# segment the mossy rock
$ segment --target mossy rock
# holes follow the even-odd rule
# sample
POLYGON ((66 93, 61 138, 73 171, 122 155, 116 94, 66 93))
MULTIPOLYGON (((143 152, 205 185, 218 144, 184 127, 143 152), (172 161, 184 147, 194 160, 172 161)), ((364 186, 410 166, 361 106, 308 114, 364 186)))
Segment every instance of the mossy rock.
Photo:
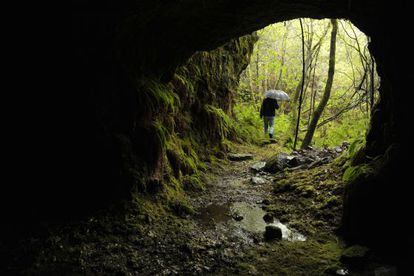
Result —
POLYGON ((288 159, 286 158, 288 155, 284 153, 280 153, 280 154, 275 155, 266 160, 266 164, 264 168, 263 169, 264 171, 272 173, 276 173, 282 171, 287 167, 288 167, 287 161, 288 159))
POLYGON ((174 201, 170 201, 168 205, 171 210, 178 216, 183 218, 187 216, 188 215, 194 214, 194 209, 186 202, 179 200, 172 200, 174 201))
POLYGON ((339 206, 342 204, 342 201, 340 197, 336 196, 332 196, 327 199, 326 200, 323 205, 323 208, 330 208, 334 207, 339 206))
POLYGON ((296 189, 295 185, 289 182, 283 181, 279 181, 281 182, 276 182, 274 186, 273 191, 276 193, 281 193, 294 191, 296 189))
POLYGON ((307 198, 311 197, 316 194, 316 190, 313 186, 309 185, 303 185, 305 186, 301 186, 297 187, 295 192, 301 196, 307 198))

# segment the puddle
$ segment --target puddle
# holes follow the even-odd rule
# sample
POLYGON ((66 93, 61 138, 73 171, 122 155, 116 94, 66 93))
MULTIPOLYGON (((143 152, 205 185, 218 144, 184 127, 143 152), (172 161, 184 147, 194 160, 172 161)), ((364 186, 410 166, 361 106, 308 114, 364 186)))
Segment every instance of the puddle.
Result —
POLYGON ((212 204, 203 208, 200 212, 199 218, 202 224, 212 226, 221 223, 225 224, 229 223, 248 232, 257 233, 263 233, 267 225, 274 225, 278 227, 282 230, 282 238, 291 241, 305 241, 306 237, 296 231, 289 229, 286 225, 282 224, 279 220, 275 219, 273 223, 267 223, 263 220, 263 216, 266 214, 259 205, 243 202, 237 202, 230 204, 212 204), (243 220, 237 221, 232 218, 234 215, 242 216, 243 220))
POLYGON ((203 225, 207 226, 213 224, 224 223, 229 221, 232 219, 230 211, 230 205, 228 204, 211 204, 206 207, 202 208, 198 217, 203 225))

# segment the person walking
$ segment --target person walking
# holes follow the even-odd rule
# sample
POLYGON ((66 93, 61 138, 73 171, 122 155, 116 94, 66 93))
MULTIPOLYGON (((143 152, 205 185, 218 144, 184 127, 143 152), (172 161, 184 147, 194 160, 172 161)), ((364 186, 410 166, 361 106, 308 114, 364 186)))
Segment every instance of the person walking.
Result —
POLYGON ((276 112, 276 110, 280 108, 279 107, 277 100, 273 98, 267 97, 263 100, 260 110, 260 118, 263 118, 264 124, 264 132, 266 136, 268 134, 270 139, 274 138, 273 137, 274 131, 274 123, 276 112))

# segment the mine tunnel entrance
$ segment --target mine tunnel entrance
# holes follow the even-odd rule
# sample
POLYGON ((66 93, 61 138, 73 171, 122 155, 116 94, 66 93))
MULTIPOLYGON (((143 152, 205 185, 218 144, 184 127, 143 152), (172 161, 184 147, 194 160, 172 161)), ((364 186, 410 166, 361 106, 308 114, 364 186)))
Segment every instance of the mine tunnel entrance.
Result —
POLYGON ((385 256, 387 261, 368 268, 380 273, 408 272, 408 258, 413 242, 410 221, 412 206, 408 182, 397 178, 411 179, 411 163, 404 160, 412 150, 411 102, 406 100, 412 68, 408 58, 412 51, 401 39, 407 37, 405 1, 377 2, 364 0, 294 1, 259 1, 201 0, 167 1, 147 0, 122 2, 109 0, 101 3, 96 1, 74 1, 72 17, 72 90, 80 107, 71 109, 77 119, 75 161, 68 166, 74 180, 68 184, 58 178, 51 185, 42 181, 16 185, 16 192, 8 196, 15 204, 7 206, 1 244, 5 274, 90 274, 94 275, 177 274, 214 274, 303 275, 344 274, 348 265, 360 270, 385 256), (271 89, 282 90, 290 96, 291 102, 280 101, 273 140, 263 134, 263 126, 258 113, 264 91, 271 89), (315 148, 334 146, 334 151, 310 152, 312 162, 299 169, 304 153, 291 157, 292 146, 299 150, 308 135, 309 145, 315 148), (329 70, 334 23, 330 20, 315 21, 307 18, 337 18, 335 70, 329 70), (333 76, 328 100, 317 121, 312 119, 327 89, 331 72, 333 76), (370 38, 366 49, 367 39, 350 23, 338 18, 347 18, 370 38), (338 240, 335 230, 338 225, 347 247, 338 240), (351 144, 338 148, 343 140, 351 144), (306 135, 314 124, 315 133, 306 135), (262 161, 272 165, 264 170, 262 161), (383 220, 395 222, 391 227, 383 220), (286 156, 278 156, 285 149, 286 156))

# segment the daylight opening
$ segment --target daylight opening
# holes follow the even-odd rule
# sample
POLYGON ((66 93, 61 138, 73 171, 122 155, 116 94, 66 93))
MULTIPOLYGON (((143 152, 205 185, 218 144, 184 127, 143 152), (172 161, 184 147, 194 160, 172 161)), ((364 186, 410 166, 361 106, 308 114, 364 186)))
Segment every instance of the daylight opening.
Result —
POLYGON ((273 24, 257 32, 259 39, 255 44, 250 63, 241 76, 235 108, 235 114, 240 121, 248 122, 251 128, 251 135, 255 136, 254 129, 263 134, 258 138, 254 136, 250 139, 268 139, 272 131, 270 124, 265 135, 263 121, 259 116, 259 112, 265 92, 271 90, 282 90, 289 96, 290 100, 278 100, 279 108, 276 112, 273 139, 288 148, 305 148, 309 146, 322 147, 331 147, 364 140, 370 117, 370 113, 379 96, 378 90, 380 82, 376 69, 375 62, 368 49, 369 38, 348 20, 319 20, 305 18, 273 24), (297 132, 296 146, 294 140, 297 132))

